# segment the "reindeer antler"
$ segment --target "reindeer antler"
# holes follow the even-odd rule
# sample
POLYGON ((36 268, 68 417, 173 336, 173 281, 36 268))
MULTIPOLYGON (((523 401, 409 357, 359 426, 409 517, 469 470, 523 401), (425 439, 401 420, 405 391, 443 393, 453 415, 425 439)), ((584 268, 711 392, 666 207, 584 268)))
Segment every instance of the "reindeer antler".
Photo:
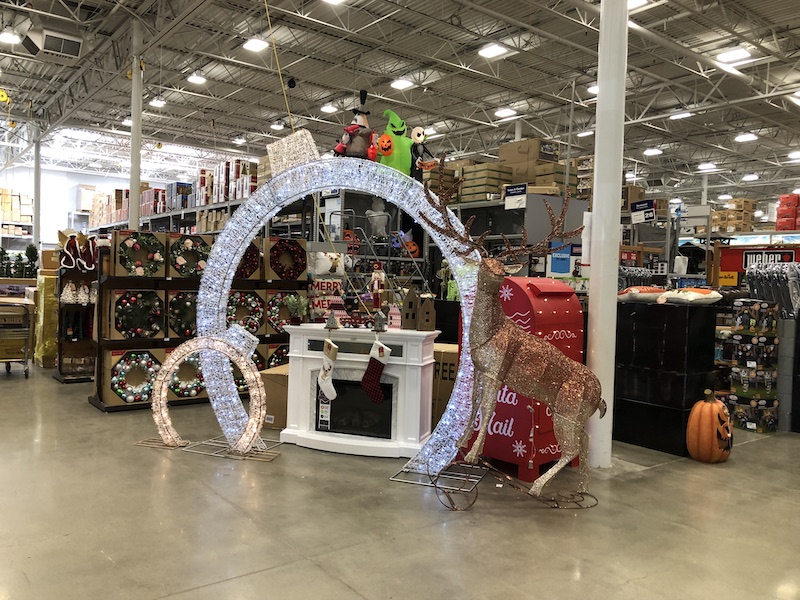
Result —
POLYGON ((433 196, 430 191, 429 183, 425 181, 424 188, 426 200, 441 215, 443 226, 433 222, 424 214, 420 215, 421 220, 433 230, 461 244, 464 249, 456 250, 456 254, 462 257, 467 257, 476 250, 484 256, 489 256, 483 245, 489 231, 485 232, 473 241, 469 233, 471 227, 476 217, 475 215, 471 216, 464 225, 463 233, 457 231, 452 222, 450 213, 447 208, 464 179, 459 178, 449 187, 445 190, 443 184, 444 176, 445 152, 440 159, 438 168, 439 194, 438 202, 433 196))

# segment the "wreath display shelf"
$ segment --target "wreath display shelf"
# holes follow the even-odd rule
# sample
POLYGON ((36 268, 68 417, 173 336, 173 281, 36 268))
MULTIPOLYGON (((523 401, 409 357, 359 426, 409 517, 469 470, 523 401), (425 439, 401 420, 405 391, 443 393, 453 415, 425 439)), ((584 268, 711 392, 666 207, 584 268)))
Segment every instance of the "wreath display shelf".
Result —
POLYGON ((144 290, 131 290, 123 293, 115 302, 114 317, 115 328, 125 339, 140 338, 153 338, 162 332, 163 322, 163 303, 157 292, 144 290))
POLYGON ((164 255, 165 251, 164 244, 154 234, 147 232, 133 232, 119 243, 118 250, 118 256, 119 264, 125 269, 129 276, 140 277, 153 277, 163 268, 165 260, 164 255))
POLYGON ((110 383, 112 392, 128 403, 145 402, 150 400, 152 393, 154 380, 161 367, 160 363, 153 355, 146 351, 127 352, 112 368, 112 375, 110 383), (133 385, 129 380, 132 375, 140 377, 142 382, 133 385))
POLYGON ((199 353, 192 353, 175 369, 171 375, 168 386, 169 390, 177 396, 181 398, 195 397, 204 391, 205 387, 199 353), (180 374, 183 369, 183 365, 188 365, 192 370, 192 376, 188 379, 183 379, 180 374))
POLYGON ((230 294, 227 305, 226 317, 227 325, 238 324, 242 327, 249 333, 253 335, 257 334, 263 322, 265 313, 265 302, 259 295, 254 292, 244 291, 235 291, 230 294), (236 316, 243 307, 247 312, 242 316, 236 316))
MULTIPOLYGON (((247 392, 249 389, 245 378, 240 369, 233 363, 231 363, 233 371, 233 376, 236 387, 239 392, 247 392)), ((266 361, 260 352, 256 351, 252 354, 251 361, 255 366, 257 371, 263 371, 266 367, 266 361)))
POLYGON ((281 308, 284 304, 287 294, 283 292, 277 292, 268 298, 265 307, 265 316, 267 324, 278 333, 284 333, 284 326, 289 324, 289 319, 280 317, 281 308))
POLYGON ((270 356, 268 363, 267 368, 272 368, 289 363, 289 346, 285 344, 279 346, 270 356))
POLYGON ((202 275, 203 271, 206 267, 209 256, 212 247, 199 236, 186 235, 182 235, 171 243, 170 248, 170 264, 172 268, 181 277, 198 277, 202 275))
POLYGON ((248 279, 259 269, 261 258, 261 254, 258 247, 252 242, 248 245, 236 271, 234 278, 239 279, 248 279))
POLYGON ((269 253, 269 261, 270 267, 279 279, 284 280, 297 280, 307 268, 307 257, 305 248, 296 240, 288 239, 278 239, 271 247, 269 253))
POLYGON ((170 329, 183 337, 197 337, 196 312, 197 292, 189 291, 182 291, 175 294, 169 301, 169 311, 168 316, 170 329))

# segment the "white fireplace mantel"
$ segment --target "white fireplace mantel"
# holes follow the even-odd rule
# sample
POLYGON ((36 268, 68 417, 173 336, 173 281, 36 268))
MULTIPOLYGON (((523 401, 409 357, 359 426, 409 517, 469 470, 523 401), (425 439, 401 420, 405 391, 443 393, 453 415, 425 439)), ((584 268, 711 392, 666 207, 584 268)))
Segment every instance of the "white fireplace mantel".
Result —
POLYGON ((333 371, 334 380, 338 372, 364 372, 369 361, 368 349, 375 340, 375 334, 371 329, 345 328, 331 331, 325 330, 321 323, 284 327, 290 336, 287 413, 287 426, 281 433, 281 441, 319 450, 366 456, 395 457, 414 457, 431 434, 431 411, 434 353, 434 341, 441 331, 421 331, 392 329, 380 334, 379 340, 393 349, 380 381, 395 384, 391 440, 315 430, 316 416, 316 378, 322 363, 321 343, 327 336, 340 347, 333 371), (348 350, 348 342, 357 344, 348 350))

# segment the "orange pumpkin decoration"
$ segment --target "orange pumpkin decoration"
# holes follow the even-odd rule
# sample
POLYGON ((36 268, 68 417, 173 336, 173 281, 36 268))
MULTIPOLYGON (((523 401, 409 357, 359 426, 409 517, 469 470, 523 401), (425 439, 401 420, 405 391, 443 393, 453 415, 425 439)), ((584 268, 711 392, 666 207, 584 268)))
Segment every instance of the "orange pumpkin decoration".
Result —
POLYGON ((706 397, 694 405, 689 415, 686 436, 686 442, 690 456, 696 460, 709 463, 725 462, 731 453, 733 436, 729 410, 726 405, 714 396, 711 390, 706 389, 705 393, 706 397))
POLYGON ((384 156, 388 156, 392 154, 394 149, 393 146, 393 140, 391 136, 387 134, 382 134, 378 140, 377 148, 379 153, 384 156))
POLYGON ((420 248, 417 243, 412 240, 407 242, 406 240, 404 250, 408 257, 415 258, 419 258, 421 254, 420 248))

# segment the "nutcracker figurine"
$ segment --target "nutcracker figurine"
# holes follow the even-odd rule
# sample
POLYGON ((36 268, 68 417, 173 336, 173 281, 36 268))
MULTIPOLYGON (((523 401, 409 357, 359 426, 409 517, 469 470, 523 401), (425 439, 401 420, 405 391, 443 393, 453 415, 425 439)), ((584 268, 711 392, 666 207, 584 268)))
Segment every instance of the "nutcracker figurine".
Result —
POLYGON ((373 264, 373 270, 370 283, 370 291, 372 295, 373 305, 373 309, 377 310, 381 308, 385 284, 386 276, 381 261, 375 261, 373 264))

